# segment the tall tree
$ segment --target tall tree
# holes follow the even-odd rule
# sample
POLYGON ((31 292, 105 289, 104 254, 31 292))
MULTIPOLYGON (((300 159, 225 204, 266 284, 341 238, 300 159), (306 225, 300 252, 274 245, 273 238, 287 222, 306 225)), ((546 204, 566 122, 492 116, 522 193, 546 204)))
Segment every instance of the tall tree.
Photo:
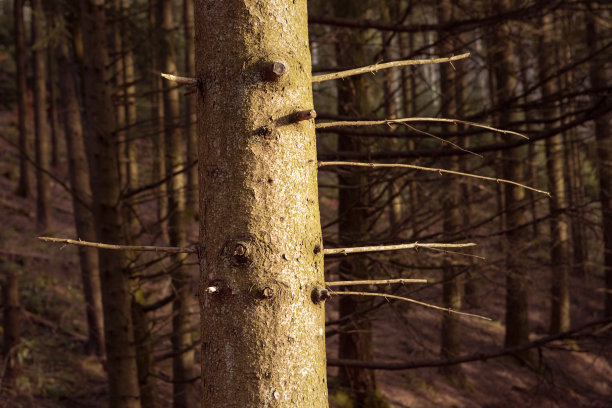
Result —
MULTIPOLYGON (((102 242, 123 243, 120 190, 119 148, 115 133, 115 123, 109 87, 106 81, 107 53, 106 30, 104 0, 81 0, 81 15, 83 46, 86 51, 83 56, 84 74, 85 106, 87 115, 88 135, 86 142, 89 153, 93 198, 93 205, 98 240, 102 242)), ((122 252, 99 250, 100 272, 102 284, 102 298, 103 302, 109 385, 109 403, 110 407, 129 408, 141 408, 137 376, 137 367, 131 311, 130 279, 126 269, 126 255, 122 252)))
MULTIPOLYGON (((65 134, 71 187, 73 191, 72 200, 77 236, 87 241, 96 241, 95 225, 92 210, 92 203, 89 166, 85 147, 80 109, 76 84, 74 74, 76 70, 70 55, 68 40, 64 34, 57 37, 57 63, 62 69, 58 71, 60 92, 60 100, 63 107, 63 121, 65 125, 65 134)), ((105 356, 103 315, 98 254, 97 249, 79 246, 78 250, 84 294, 88 327, 88 344, 89 350, 101 356, 105 356)), ((55 6, 57 16, 65 15, 65 9, 60 1, 55 6)), ((70 10, 73 14, 76 10, 70 10)))
MULTIPOLYGON (((524 221, 524 210, 521 208, 525 199, 525 193, 524 189, 512 186, 505 186, 505 224, 503 228, 506 232, 505 254, 506 262, 506 320, 505 345, 511 347, 529 342, 528 303, 528 277, 526 268, 521 263, 521 253, 523 245, 522 232, 520 228, 524 221)), ((514 96, 517 83, 514 67, 514 44, 512 40, 512 31, 510 22, 505 22, 492 32, 493 36, 491 43, 494 47, 492 51, 492 56, 495 85, 493 93, 495 101, 500 108, 498 115, 498 123, 501 128, 506 128, 512 123, 518 121, 517 111, 508 103, 514 96)), ((503 173, 504 178, 511 180, 521 180, 523 176, 523 148, 513 148, 504 156, 503 173)), ((503 0, 494 4, 502 11, 511 11, 511 0, 503 0)), ((530 354, 526 352, 522 355, 526 357, 530 354)))
POLYGON ((277 1, 241 0, 214 2, 198 0, 195 7, 196 47, 196 74, 201 81, 198 92, 198 130, 200 198, 200 231, 202 367, 202 407, 327 407, 324 325, 324 308, 313 293, 324 284, 322 243, 318 203, 315 135, 313 121, 304 119, 314 116, 296 112, 312 109, 311 64, 308 44, 306 0, 283 0, 277 1))
POLYGON ((18 187, 17 186, 16 194, 22 197, 29 197, 31 193, 31 167, 27 160, 31 158, 31 147, 26 126, 27 117, 26 104, 27 95, 25 53, 25 33, 23 13, 24 0, 14 0, 15 40, 15 55, 17 78, 18 123, 19 135, 19 147, 20 151, 19 160, 19 167, 20 169, 18 187))
MULTIPOLYGON (((168 231, 170 246, 185 247, 187 241, 185 219, 186 200, 185 191, 185 176, 180 171, 184 165, 184 136, 180 126, 179 91, 175 84, 164 81, 164 123, 168 204, 168 231)), ((171 337, 173 353, 173 408, 186 408, 192 405, 193 386, 188 380, 193 377, 194 353, 191 346, 192 342, 190 311, 191 287, 191 278, 185 262, 186 254, 173 254, 172 261, 179 265, 172 275, 172 286, 175 296, 173 304, 173 333, 171 337)), ((176 60, 174 44, 172 35, 174 27, 172 0, 162 0, 160 10, 162 37, 161 57, 165 73, 176 74, 176 60)))
POLYGON ((44 37, 44 22, 45 16, 41 0, 32 0, 32 32, 34 71, 34 107, 36 154, 37 206, 37 223, 39 229, 45 231, 51 229, 52 217, 52 209, 50 185, 50 162, 51 158, 49 129, 47 123, 46 101, 47 95, 46 87, 45 54, 43 45, 44 37))
MULTIPOLYGON (((550 224, 551 248, 550 247, 551 265, 551 304, 550 333, 555 334, 570 329, 570 313, 569 280, 570 258, 569 225, 567 213, 567 195, 564 170, 565 166, 565 159, 563 135, 559 134, 546 139, 547 171, 550 192, 552 196, 550 202, 550 212, 552 216, 550 224)), ((554 125, 555 119, 558 115, 555 103, 551 98, 555 91, 554 82, 549 78, 551 73, 553 64, 550 58, 555 55, 554 49, 555 45, 550 36, 554 35, 553 22, 553 16, 549 13, 541 18, 542 33, 539 40, 539 78, 542 84, 542 96, 544 101, 541 106, 542 120, 550 126, 554 125)))
MULTIPOLYGON (((187 210, 197 212, 198 191, 197 180, 197 166, 194 165, 197 159, 197 140, 196 117, 196 101, 194 93, 190 93, 186 95, 185 106, 185 123, 187 147, 187 161, 186 165, 191 167, 187 170, 186 197, 186 206, 187 210)), ((183 18, 184 30, 185 52, 185 74, 191 77, 195 75, 195 59, 194 18, 194 0, 183 0, 183 18)))
MULTIPOLYGON (((445 234, 449 237, 456 237, 462 226, 462 221, 460 205, 461 199, 461 187, 455 180, 447 178, 442 200, 443 208, 443 226, 445 234)), ((455 70, 448 64, 442 64, 438 66, 440 71, 441 115, 447 118, 457 117, 457 105, 463 102, 457 100, 455 70)), ((458 315, 447 313, 442 316, 441 356, 446 359, 451 359, 459 356, 461 349, 461 340, 460 323, 458 315)), ((459 269, 452 266, 452 260, 445 260, 443 272, 443 298, 444 306, 456 310, 461 308, 462 277, 459 269)), ((437 9, 438 19, 441 24, 449 24, 453 19, 453 5, 450 0, 438 0, 437 9)), ((455 51, 453 42, 449 37, 450 32, 442 32, 438 47, 440 55, 452 55, 455 51)), ((441 372, 453 381, 463 382, 464 378, 460 364, 441 368, 441 372)), ((449 170, 460 171, 458 156, 454 156, 449 159, 449 170)))
MULTIPOLYGON (((604 312, 606 316, 612 316, 612 132, 610 128, 610 122, 612 114, 600 115, 595 121, 595 132, 597 151, 601 208, 604 244, 604 262, 603 266, 605 279, 605 307, 604 312)), ((600 40, 599 25, 597 21, 598 10, 596 2, 590 1, 588 5, 585 18, 586 34, 586 43, 590 53, 596 53, 600 40)), ((589 75, 592 89, 603 89, 607 86, 608 80, 606 76, 606 61, 599 61, 595 60, 591 62, 589 75)), ((596 107, 604 104, 606 94, 593 93, 593 102, 596 107)))

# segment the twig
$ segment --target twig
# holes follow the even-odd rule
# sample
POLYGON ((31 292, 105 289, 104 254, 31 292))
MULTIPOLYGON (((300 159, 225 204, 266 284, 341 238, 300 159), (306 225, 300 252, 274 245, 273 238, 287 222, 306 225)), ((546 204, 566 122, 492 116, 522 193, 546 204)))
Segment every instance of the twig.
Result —
POLYGON ((551 193, 531 187, 530 187, 520 183, 508 180, 498 178, 476 175, 462 172, 443 169, 425 167, 416 165, 392 163, 373 163, 359 162, 337 161, 320 161, 317 167, 338 166, 369 167, 372 168, 407 168, 426 171, 450 174, 464 176, 479 179, 514 185, 519 187, 546 195, 551 197, 551 193))
POLYGON ((476 246, 476 243, 447 244, 443 243, 422 243, 414 242, 416 243, 405 244, 387 245, 345 248, 328 248, 323 251, 324 255, 329 255, 340 254, 344 255, 354 253, 356 253, 386 251, 407 249, 430 248, 459 248, 476 246))
POLYGON ((177 76, 171 74, 161 73, 162 77, 169 80, 181 85, 185 85, 189 87, 195 87, 198 85, 198 81, 196 78, 177 76))
POLYGON ((415 360, 403 362, 392 362, 366 361, 347 359, 327 359, 327 366, 359 367, 369 369, 392 370, 401 370, 430 367, 442 367, 477 361, 483 361, 508 355, 512 355, 527 350, 543 346, 553 341, 574 337, 579 333, 589 328, 604 325, 612 322, 612 317, 606 319, 592 322, 571 330, 557 334, 544 337, 529 343, 517 346, 486 353, 479 353, 447 360, 415 360))
POLYGON ((427 283, 427 279, 386 279, 382 280, 365 280, 345 281, 341 281, 325 282, 326 286, 330 287, 337 286, 366 285, 372 285, 387 284, 402 283, 400 284, 409 283, 427 283))
POLYGON ((517 132, 501 129, 486 125, 473 122, 447 118, 410 117, 409 118, 391 119, 372 121, 343 121, 319 123, 316 124, 316 129, 322 129, 335 127, 358 126, 367 126, 388 125, 398 123, 423 122, 437 122, 459 124, 481 128, 505 134, 515 135, 525 139, 530 139, 525 135, 517 132))
POLYGON ((470 53, 465 53, 460 55, 443 58, 424 59, 416 60, 404 60, 372 65, 354 69, 327 74, 316 75, 311 78, 313 83, 343 78, 366 73, 374 73, 380 70, 395 67, 443 63, 455 61, 469 57, 470 53))
POLYGON ((197 254, 197 248, 166 247, 156 246, 136 246, 120 245, 99 243, 61 238, 43 237, 38 237, 41 241, 50 242, 69 244, 113 250, 138 251, 158 252, 175 253, 180 253, 197 254))
POLYGON ((450 308, 445 308, 422 302, 409 298, 399 296, 395 295, 376 293, 370 292, 360 292, 342 291, 338 292, 332 291, 331 294, 334 295, 348 295, 369 296, 389 298, 401 300, 420 305, 425 307, 465 316, 491 321, 492 319, 487 317, 474 314, 457 311, 450 308))

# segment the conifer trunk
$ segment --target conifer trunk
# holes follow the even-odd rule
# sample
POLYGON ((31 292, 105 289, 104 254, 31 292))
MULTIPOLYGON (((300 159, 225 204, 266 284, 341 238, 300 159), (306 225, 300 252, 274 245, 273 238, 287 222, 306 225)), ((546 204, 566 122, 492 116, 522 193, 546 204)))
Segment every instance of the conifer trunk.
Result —
POLYGON ((273 407, 321 408, 329 406, 327 401, 323 304, 313 302, 312 291, 324 283, 322 245, 318 206, 315 134, 313 120, 294 121, 296 112, 312 109, 311 66, 308 44, 306 0, 232 0, 221 2, 197 0, 195 8, 196 48, 196 72, 201 84, 198 91, 198 125, 200 204, 200 229, 202 368, 202 408, 246 408, 273 407))
MULTIPOLYGON (((81 0, 81 17, 84 52, 83 58, 84 70, 85 109, 87 114, 88 134, 86 142, 89 155, 97 238, 98 242, 124 244, 122 229, 121 189, 119 161, 119 146, 115 131, 115 121, 109 88, 106 81, 107 49, 104 0, 81 0)), ((131 311, 130 277, 126 265, 126 254, 121 251, 99 250, 99 255, 107 355, 107 367, 109 382, 109 405, 114 408, 141 408, 137 374, 136 354, 131 311)))
POLYGON ((20 153, 19 158, 19 180, 16 195, 23 197, 29 197, 31 193, 31 168, 27 158, 31 158, 31 148, 26 126, 27 115, 26 106, 27 91, 26 78, 25 51, 25 31, 23 13, 23 0, 14 0, 14 7, 15 33, 15 56, 17 76, 17 92, 18 114, 19 144, 20 153))

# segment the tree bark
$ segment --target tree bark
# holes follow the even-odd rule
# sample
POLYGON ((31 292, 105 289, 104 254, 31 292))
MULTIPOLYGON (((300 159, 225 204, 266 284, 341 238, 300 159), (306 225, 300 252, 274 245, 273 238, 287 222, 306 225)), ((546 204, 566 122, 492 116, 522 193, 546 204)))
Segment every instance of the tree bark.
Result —
POLYGON ((46 48, 47 54, 48 93, 48 105, 47 114, 50 127, 51 145, 51 167, 56 168, 59 164, 59 130, 56 87, 57 77, 57 68, 55 55, 56 41, 54 33, 56 30, 54 18, 53 6, 53 2, 49 2, 45 5, 45 9, 47 28, 46 30, 49 43, 46 48))
POLYGON ((31 167, 27 159, 32 157, 31 152, 31 147, 26 126, 27 116, 27 105, 26 103, 27 93, 25 55, 25 33, 23 13, 24 0, 14 0, 15 40, 15 56, 17 76, 18 119, 19 139, 19 147, 20 151, 19 160, 20 175, 16 194, 21 197, 29 197, 31 193, 31 186, 32 182, 31 167))
MULTIPOLYGON (((84 76, 85 104, 89 133, 86 141, 89 155, 96 227, 99 242, 112 243, 123 243, 120 188, 119 148, 115 133, 115 123, 110 94, 106 80, 107 53, 104 2, 100 0, 81 0, 81 19, 83 35, 84 55, 84 76)), ((114 408, 141 408, 138 388, 136 356, 131 310, 131 299, 129 275, 126 269, 126 256, 122 251, 99 250, 100 269, 105 323, 106 346, 108 358, 107 366, 109 381, 109 405, 114 408)))
POLYGON ((318 204, 315 134, 312 120, 295 122, 296 112, 312 109, 311 66, 308 44, 306 0, 281 0, 277 1, 241 0, 214 2, 197 0, 195 10, 197 78, 201 80, 198 98, 198 137, 199 151, 201 288, 200 294, 202 346, 202 407, 297 407, 320 408, 328 406, 326 377, 323 303, 313 303, 313 290, 324 284, 322 242, 318 204), (273 61, 285 65, 285 73, 274 80, 273 61))
POLYGON ((52 209, 49 172, 51 155, 49 130, 47 124, 46 100, 47 94, 46 88, 45 57, 44 49, 41 43, 44 37, 44 11, 42 5, 42 0, 32 0, 32 33, 34 70, 34 111, 36 150, 37 210, 37 224, 40 231, 47 231, 51 229, 52 217, 51 213, 52 209))
MULTIPOLYGON (((71 186, 73 190, 72 200, 77 236, 86 241, 96 241, 95 226, 92 211, 92 203, 89 167, 85 148, 80 110, 77 94, 77 89, 73 74, 74 68, 70 55, 66 36, 58 36, 57 65, 63 68, 59 72, 60 99, 63 107, 66 142, 71 186)), ((88 328, 88 350, 105 358, 103 314, 98 254, 97 249, 78 246, 79 257, 86 309, 88 328)), ((60 2, 60 7, 57 12, 60 16, 64 13, 60 2)))
MULTIPOLYGON (((612 316, 612 132, 610 128, 610 121, 612 117, 609 113, 595 120, 595 135, 596 139, 598 164, 603 233, 604 255, 605 297, 604 316, 612 316)), ((594 52, 597 48, 599 36, 599 28, 593 15, 597 13, 595 2, 590 2, 585 18, 586 22, 586 42, 590 51, 594 52)), ((593 61, 590 66, 589 75, 592 89, 604 88, 608 82, 605 69, 605 61, 593 61)), ((593 94, 593 103, 596 107, 601 104, 606 95, 593 94)))

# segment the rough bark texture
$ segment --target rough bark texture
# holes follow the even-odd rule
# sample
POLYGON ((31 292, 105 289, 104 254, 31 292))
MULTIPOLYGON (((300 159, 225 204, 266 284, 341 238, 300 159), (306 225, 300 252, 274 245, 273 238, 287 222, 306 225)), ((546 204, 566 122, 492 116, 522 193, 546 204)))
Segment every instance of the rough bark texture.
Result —
MULTIPOLYGON (((611 114, 599 116, 595 121, 595 131, 599 172, 600 196, 604 241, 604 264, 605 286, 606 290, 604 312, 606 316, 612 316, 612 133, 610 126, 611 114)), ((591 52, 597 49, 598 39, 598 27, 593 14, 597 12, 592 1, 586 16, 586 36, 587 44, 591 52)), ((604 61, 594 61, 590 67, 590 77, 591 87, 595 89, 606 87, 607 81, 604 61)), ((593 94, 593 101, 595 106, 604 103, 606 95, 593 94)))
POLYGON ((58 30, 55 26, 53 7, 53 2, 47 2, 45 5, 45 10, 47 27, 46 30, 49 43, 46 48, 47 54, 48 94, 48 105, 47 114, 50 127, 51 147, 51 164, 54 168, 58 166, 60 153, 59 144, 59 128, 58 117, 56 84, 57 80, 57 68, 55 56, 56 40, 54 33, 58 30))
POLYGON ((306 0, 232 0, 221 2, 197 0, 195 10, 196 48, 196 73, 201 82, 198 98, 198 130, 201 227, 200 231, 202 366, 202 407, 328 407, 327 396, 323 305, 312 301, 313 288, 324 284, 322 244, 318 204, 315 134, 313 120, 292 123, 296 111, 312 109, 311 66, 308 44, 306 0), (268 80, 273 61, 283 62, 287 72, 277 80, 268 80))
MULTIPOLYGON (((546 140, 547 171, 549 190, 552 196, 549 202, 552 218, 550 224, 551 246, 550 250, 551 260, 551 302, 550 333, 554 334, 565 331, 570 330, 570 307, 569 284, 570 254, 569 229, 569 222, 567 212, 567 195, 564 170, 565 160, 563 134, 558 134, 546 140)), ((555 93, 554 84, 551 80, 544 80, 550 75, 552 66, 550 59, 554 54, 554 45, 549 37, 552 30, 552 15, 548 14, 541 19, 542 31, 544 33, 540 39, 539 60, 539 73, 540 81, 543 81, 542 94, 543 100, 548 98, 555 93)), ((557 114, 554 102, 543 105, 541 109, 542 119, 552 126, 556 126, 554 120, 557 114)))
MULTIPOLYGON (((71 186, 73 190, 73 207, 77 236, 87 241, 96 241, 96 233, 92 210, 92 204, 89 167, 84 142, 82 125, 75 81, 73 75, 72 63, 66 37, 61 35, 58 39, 57 59, 58 66, 64 67, 59 72, 60 99, 63 107, 67 152, 71 186)), ((96 249, 78 246, 79 257, 86 309, 88 328, 88 345, 89 351, 105 357, 103 315, 99 269, 98 253, 96 249)), ((62 10, 58 10, 59 14, 63 14, 62 10)))
POLYGON ((26 127, 27 114, 26 107, 27 90, 26 79, 25 54, 25 32, 23 14, 23 0, 14 0, 14 7, 15 35, 15 56, 17 76, 18 130, 19 128, 19 147, 20 151, 19 162, 20 173, 18 186, 16 192, 17 195, 23 197, 29 197, 31 193, 31 168, 28 162, 28 158, 31 158, 31 148, 26 127))
MULTIPOLYGON (((89 154, 96 227, 99 242, 123 244, 121 211, 119 158, 119 148, 115 133, 115 123, 109 88, 105 79, 107 62, 106 31, 104 8, 104 2, 100 0, 81 0, 81 17, 83 34, 84 56, 84 75, 85 105, 89 130, 86 142, 89 154)), ((120 251, 99 250, 99 254, 105 324, 105 329, 107 356, 107 368, 109 380, 109 405, 114 408, 140 408, 136 358, 131 311, 131 298, 129 276, 126 270, 126 255, 120 251)))
MULTIPOLYGON (((183 265, 186 260, 187 254, 173 254, 172 259, 173 263, 180 265, 173 271, 171 283, 175 296, 173 303, 173 333, 171 338, 173 354, 173 408, 186 408, 193 405, 193 384, 187 381, 193 377, 194 351, 190 347, 193 341, 190 329, 191 325, 190 313, 191 285, 191 279, 187 266, 183 265)), ((179 89, 169 81, 164 81, 164 123, 166 162, 166 168, 168 199, 168 228, 169 242, 171 246, 183 247, 187 245, 185 218, 185 174, 181 173, 171 177, 173 173, 182 169, 184 162, 184 135, 180 128, 179 89)), ((161 27, 163 32, 161 57, 164 65, 164 73, 177 74, 172 33, 174 26, 171 0, 162 0, 161 27)))
POLYGON ((51 228, 51 202, 50 179, 49 173, 50 169, 50 138, 47 124, 46 103, 46 93, 45 53, 41 42, 44 36, 44 11, 42 5, 42 0, 32 0, 32 40, 34 44, 33 50, 34 70, 34 110, 36 151, 37 209, 37 222, 39 230, 46 231, 51 228))

